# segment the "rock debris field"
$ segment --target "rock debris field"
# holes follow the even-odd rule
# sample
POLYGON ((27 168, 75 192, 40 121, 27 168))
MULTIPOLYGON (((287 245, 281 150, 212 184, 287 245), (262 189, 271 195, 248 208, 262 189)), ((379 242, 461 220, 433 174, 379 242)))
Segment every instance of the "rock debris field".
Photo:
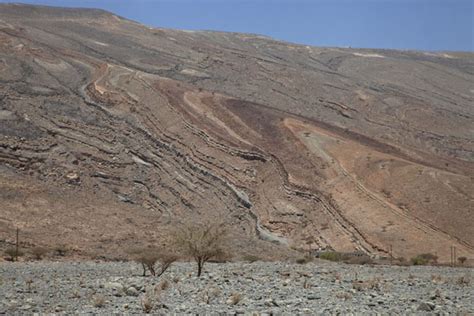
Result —
POLYGON ((281 314, 345 314, 349 313, 364 314, 370 312, 385 314, 418 314, 423 313, 468 315, 474 313, 472 278, 472 269, 437 267, 402 267, 345 265, 322 262, 302 264, 275 262, 208 264, 202 276, 198 279, 193 263, 176 263, 162 277, 141 276, 142 270, 138 264, 128 263, 64 262, 38 262, 34 263, 0 263, 0 315, 45 313, 66 314, 76 313, 99 314, 143 314, 147 312, 154 314, 239 314, 258 315, 281 314))

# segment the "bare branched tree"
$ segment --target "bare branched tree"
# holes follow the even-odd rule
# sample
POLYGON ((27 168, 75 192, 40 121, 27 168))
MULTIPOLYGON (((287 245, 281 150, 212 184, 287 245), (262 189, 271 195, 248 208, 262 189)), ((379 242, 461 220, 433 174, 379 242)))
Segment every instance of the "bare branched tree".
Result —
POLYGON ((131 252, 133 260, 141 264, 143 271, 143 276, 145 276, 147 269, 152 276, 156 276, 158 277, 165 273, 170 266, 178 259, 177 255, 170 253, 151 248, 145 248, 143 249, 137 249, 131 252))
POLYGON ((158 254, 154 252, 150 252, 146 250, 143 250, 143 252, 137 254, 134 260, 141 264, 143 271, 143 276, 147 275, 145 274, 148 269, 153 277, 156 273, 155 272, 155 265, 159 258, 158 254))
POLYGON ((159 266, 155 268, 155 273, 154 275, 159 277, 160 276, 165 273, 172 264, 177 260, 178 260, 178 256, 174 254, 166 253, 168 254, 162 253, 160 256, 159 262, 159 266))
POLYGON ((174 241, 177 248, 183 255, 191 257, 196 261, 198 270, 196 275, 201 276, 204 264, 210 260, 216 258, 223 257, 225 253, 225 243, 227 235, 227 229, 223 223, 212 223, 211 222, 198 224, 194 223, 187 223, 179 225, 174 234, 174 241))

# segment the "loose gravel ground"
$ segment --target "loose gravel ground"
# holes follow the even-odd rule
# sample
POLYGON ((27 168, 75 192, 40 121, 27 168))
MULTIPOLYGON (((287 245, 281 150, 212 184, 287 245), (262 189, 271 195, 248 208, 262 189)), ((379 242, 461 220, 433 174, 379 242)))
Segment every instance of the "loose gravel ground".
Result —
POLYGON ((45 313, 66 314, 78 313, 97 314, 144 314, 144 305, 150 306, 152 314, 287 314, 360 314, 375 313, 396 315, 425 313, 442 314, 474 314, 474 296, 472 282, 473 270, 465 268, 360 266, 319 262, 300 265, 291 263, 273 262, 206 264, 204 274, 200 279, 195 276, 195 266, 191 263, 176 263, 160 278, 141 276, 141 267, 135 263, 55 262, 34 262, 30 263, 0 263, 0 315, 45 313))

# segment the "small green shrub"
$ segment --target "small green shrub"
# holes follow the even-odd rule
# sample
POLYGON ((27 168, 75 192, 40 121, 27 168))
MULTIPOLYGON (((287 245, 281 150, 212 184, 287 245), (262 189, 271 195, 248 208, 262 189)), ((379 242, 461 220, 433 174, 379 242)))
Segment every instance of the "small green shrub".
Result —
POLYGON ((261 259, 257 256, 252 254, 247 254, 243 256, 243 259, 244 261, 252 263, 260 260, 261 259))
POLYGON ((430 253, 425 253, 418 255, 415 257, 411 258, 411 263, 414 265, 422 265, 433 264, 437 263, 438 256, 435 255, 430 253))
POLYGON ((425 265, 429 262, 426 259, 420 256, 416 256, 416 257, 411 258, 411 260, 410 260, 413 266, 414 265, 425 265))
POLYGON ((339 262, 343 260, 344 259, 342 254, 338 252, 324 252, 319 255, 320 260, 321 259, 328 260, 330 261, 339 262))

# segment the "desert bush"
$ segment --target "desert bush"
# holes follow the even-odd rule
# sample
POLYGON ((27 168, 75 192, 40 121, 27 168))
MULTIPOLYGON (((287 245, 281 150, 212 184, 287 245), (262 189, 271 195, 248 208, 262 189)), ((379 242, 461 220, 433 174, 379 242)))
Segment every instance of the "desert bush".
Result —
POLYGON ((57 256, 62 256, 62 257, 66 255, 68 251, 68 247, 66 245, 62 244, 61 245, 57 245, 54 249, 54 251, 57 256))
POLYGON ((343 260, 343 256, 341 253, 337 252, 328 251, 326 252, 322 252, 319 256, 320 259, 328 260, 331 261, 338 262, 343 260))
POLYGON ((367 255, 362 255, 364 256, 359 256, 349 257, 348 259, 344 260, 345 263, 352 264, 364 265, 367 264, 372 264, 374 263, 372 259, 367 255))
POLYGON ((155 268, 156 273, 154 275, 158 276, 158 277, 164 274, 168 269, 178 258, 178 256, 174 254, 166 253, 162 253, 160 256, 158 269, 155 268))
POLYGON ((429 262, 427 260, 419 256, 415 256, 417 257, 410 258, 412 259, 410 260, 413 266, 414 265, 425 265, 429 262))
POLYGON ((4 252, 9 258, 7 258, 11 261, 18 261, 18 257, 20 257, 24 255, 24 252, 20 249, 18 249, 14 247, 9 247, 11 248, 7 248, 4 252))
POLYGON ((140 301, 143 312, 147 314, 151 313, 157 306, 161 298, 162 288, 159 284, 154 287, 150 287, 146 289, 145 293, 142 297, 140 301))
POLYGON ((365 280, 357 280, 352 282, 352 286, 356 291, 375 290, 380 290, 381 288, 381 280, 378 278, 371 278, 373 279, 365 280))
POLYGON ((306 264, 310 262, 312 262, 313 258, 311 256, 307 255, 296 259, 296 263, 299 264, 306 264))
POLYGON ((227 228, 221 223, 209 223, 196 224, 194 223, 186 223, 177 228, 173 234, 175 246, 183 255, 191 257, 197 262, 197 272, 198 278, 202 273, 204 264, 210 260, 221 256, 225 253, 224 246, 227 235, 227 228))
POLYGON ((460 262, 460 265, 465 265, 463 264, 467 261, 467 257, 461 256, 463 257, 459 257, 458 260, 459 264, 460 262))
POLYGON ((411 263, 414 265, 421 265, 434 264, 436 263, 438 258, 436 255, 429 253, 426 253, 418 255, 415 257, 411 258, 411 263))
POLYGON ((49 250, 43 247, 35 247, 31 249, 31 253, 36 260, 40 260, 45 256, 48 251, 49 250))
POLYGON ((251 263, 258 261, 260 261, 260 258, 258 256, 251 254, 247 254, 243 256, 243 260, 251 263))
POLYGON ((471 277, 467 274, 465 275, 460 277, 456 279, 456 284, 458 285, 465 286, 469 286, 471 283, 471 277))
POLYGON ((430 253, 422 253, 424 254, 420 254, 419 256, 424 259, 429 263, 436 263, 438 259, 438 256, 435 255, 430 253))
POLYGON ((157 262, 159 258, 157 253, 153 253, 144 251, 144 252, 136 256, 134 260, 141 264, 143 271, 143 276, 146 276, 146 271, 149 270, 151 275, 155 275, 156 274, 155 269, 155 265, 157 262))

